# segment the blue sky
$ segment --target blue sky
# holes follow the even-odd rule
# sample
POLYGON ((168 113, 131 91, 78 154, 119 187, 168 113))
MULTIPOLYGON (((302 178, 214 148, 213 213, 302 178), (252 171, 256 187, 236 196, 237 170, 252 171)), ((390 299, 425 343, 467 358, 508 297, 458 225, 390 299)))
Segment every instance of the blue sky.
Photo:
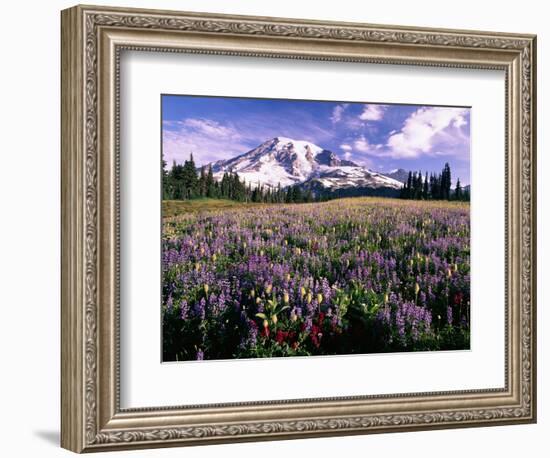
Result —
POLYGON ((162 95, 162 134, 164 158, 170 167, 173 161, 183 163, 192 151, 198 167, 220 159, 227 159, 246 152, 271 138, 279 136, 309 141, 336 154, 377 171, 386 172, 399 168, 432 172, 440 172, 445 162, 450 164, 454 183, 458 176, 463 185, 470 184, 470 109, 462 107, 447 107, 412 105, 391 105, 368 103, 315 101, 162 95))

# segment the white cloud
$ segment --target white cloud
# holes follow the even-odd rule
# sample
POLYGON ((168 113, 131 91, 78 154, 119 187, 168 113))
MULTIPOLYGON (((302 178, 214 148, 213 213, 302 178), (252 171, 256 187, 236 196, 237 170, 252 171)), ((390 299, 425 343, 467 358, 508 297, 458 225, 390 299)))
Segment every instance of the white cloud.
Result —
POLYGON ((349 104, 345 103, 344 104, 338 105, 334 107, 331 118, 330 119, 333 123, 337 123, 341 121, 345 110, 346 110, 349 105, 349 104))
POLYGON ((230 127, 224 126, 216 121, 205 119, 188 118, 180 122, 182 125, 195 131, 207 136, 219 136, 228 137, 234 139, 240 137, 240 134, 234 129, 230 127))
POLYGON ((340 148, 343 150, 347 152, 351 151, 352 150, 352 146, 348 144, 342 144, 341 143, 340 148))
POLYGON ((382 144, 372 144, 368 141, 364 135, 359 136, 354 142, 354 150, 364 153, 369 154, 376 153, 376 151, 384 147, 382 144))
POLYGON ((164 123, 163 136, 163 157, 169 168, 173 162, 182 163, 189 158, 191 151, 198 167, 214 161, 242 154, 250 149, 250 145, 232 125, 223 125, 213 120, 192 118, 188 118, 183 120, 164 123))
POLYGON ((443 154, 454 154, 457 148, 464 149, 464 143, 469 141, 469 135, 464 135, 461 129, 466 123, 466 117, 469 109, 459 108, 437 107, 423 107, 416 111, 406 119, 400 132, 390 135, 387 142, 389 156, 397 158, 414 158, 424 154, 438 155, 443 154))
POLYGON ((352 153, 349 151, 348 151, 344 153, 344 157, 346 160, 350 160, 352 157, 352 153))
POLYGON ((362 136, 354 142, 354 145, 355 149, 361 152, 365 153, 369 152, 370 148, 370 146, 368 142, 364 136, 362 136))
POLYGON ((379 105, 365 104, 363 110, 359 118, 364 121, 378 121, 382 119, 384 114, 384 111, 386 107, 385 105, 379 105))
POLYGON ((453 126, 457 128, 459 128, 467 124, 466 120, 465 120, 464 116, 460 115, 458 115, 453 122, 453 126))

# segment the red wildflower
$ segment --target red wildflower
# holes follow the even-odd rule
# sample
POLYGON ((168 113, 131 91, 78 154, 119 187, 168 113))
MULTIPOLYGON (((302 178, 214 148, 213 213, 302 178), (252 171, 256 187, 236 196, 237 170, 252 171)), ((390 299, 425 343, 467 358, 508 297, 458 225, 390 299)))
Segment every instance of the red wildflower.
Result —
POLYGON ((276 334, 275 339, 279 344, 281 344, 286 340, 288 336, 288 332, 282 331, 283 330, 278 330, 276 334))
POLYGON ((317 325, 313 325, 311 331, 310 337, 315 347, 318 348, 320 347, 320 340, 322 336, 321 330, 317 325))
POLYGON ((462 302, 463 298, 463 293, 461 292, 457 292, 454 296, 453 301, 455 305, 459 305, 462 302))
POLYGON ((325 313, 324 312, 320 312, 318 318, 318 322, 320 327, 322 325, 325 317, 325 313))

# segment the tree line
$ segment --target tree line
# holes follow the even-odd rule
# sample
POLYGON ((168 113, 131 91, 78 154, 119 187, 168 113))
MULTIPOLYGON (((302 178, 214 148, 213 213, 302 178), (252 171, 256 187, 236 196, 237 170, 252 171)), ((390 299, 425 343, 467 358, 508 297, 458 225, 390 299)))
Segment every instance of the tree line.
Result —
POLYGON ((455 189, 451 189, 452 178, 451 169, 448 163, 446 163, 440 174, 431 173, 429 176, 427 171, 423 177, 422 171, 416 172, 409 171, 408 177, 401 190, 400 194, 400 198, 404 199, 427 200, 453 200, 470 201, 470 194, 468 190, 463 188, 458 177, 455 189))
MULTIPOLYGON (((201 167, 198 173, 192 154, 183 164, 178 164, 174 161, 170 171, 166 171, 166 162, 162 160, 162 194, 164 200, 183 200, 201 198, 211 198, 226 199, 244 202, 271 203, 300 203, 324 201, 340 197, 351 197, 356 195, 341 195, 337 193, 315 193, 310 189, 304 189, 298 185, 282 188, 280 184, 276 187, 266 186, 259 183, 255 186, 240 179, 237 173, 230 171, 224 172, 221 180, 216 180, 213 175, 212 165, 201 167)), ((451 190, 451 169, 447 162, 439 175, 419 172, 413 172, 409 171, 408 178, 399 193, 399 197, 403 199, 432 200, 457 200, 470 201, 469 190, 463 189, 459 179, 457 179, 455 190, 451 190)))
POLYGON ((162 160, 162 192, 164 200, 183 200, 201 198, 211 198, 226 199, 244 202, 271 203, 301 203, 317 201, 311 190, 304 191, 298 186, 290 186, 283 189, 280 184, 275 188, 258 184, 252 188, 251 183, 247 183, 239 178, 238 174, 230 171, 224 173, 221 180, 214 180, 212 166, 201 167, 198 174, 192 153, 189 159, 182 164, 178 164, 174 161, 170 171, 166 171, 166 162, 162 160))

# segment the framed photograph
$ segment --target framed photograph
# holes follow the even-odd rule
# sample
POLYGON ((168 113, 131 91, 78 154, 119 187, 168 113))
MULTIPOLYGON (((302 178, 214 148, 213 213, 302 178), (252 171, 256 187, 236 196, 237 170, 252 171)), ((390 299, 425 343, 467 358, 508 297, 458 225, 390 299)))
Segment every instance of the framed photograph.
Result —
POLYGON ((536 36, 529 35, 100 7, 78 6, 62 11, 62 447, 80 452, 536 422, 536 122, 536 36))

